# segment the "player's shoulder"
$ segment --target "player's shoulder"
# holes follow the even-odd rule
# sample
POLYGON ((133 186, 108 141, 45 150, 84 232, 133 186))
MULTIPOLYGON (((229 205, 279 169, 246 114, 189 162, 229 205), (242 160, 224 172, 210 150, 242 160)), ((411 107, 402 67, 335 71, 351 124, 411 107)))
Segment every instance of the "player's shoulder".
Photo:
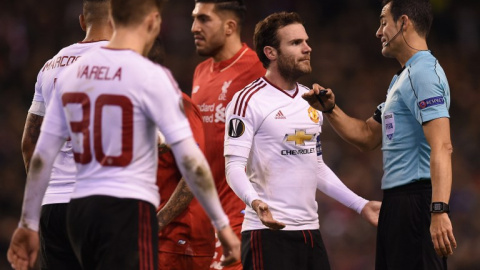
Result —
POLYGON ((265 88, 268 87, 268 83, 265 81, 263 77, 259 77, 248 84, 242 89, 236 93, 235 92, 234 98, 236 97, 249 96, 250 99, 259 96, 259 93, 263 93, 265 88))
POLYGON ((300 83, 297 83, 299 92, 298 94, 301 95, 304 93, 309 92, 310 90, 310 88, 300 83))
POLYGON ((261 109, 268 105, 269 99, 268 91, 266 89, 271 86, 261 77, 255 80, 236 93, 233 98, 231 104, 235 105, 235 112, 242 114, 247 108, 254 108, 261 109))

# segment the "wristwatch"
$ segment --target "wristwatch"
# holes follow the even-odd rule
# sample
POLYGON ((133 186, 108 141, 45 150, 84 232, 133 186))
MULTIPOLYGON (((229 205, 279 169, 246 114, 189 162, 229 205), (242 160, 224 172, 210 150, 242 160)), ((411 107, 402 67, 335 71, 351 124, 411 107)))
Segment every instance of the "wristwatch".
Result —
POLYGON ((441 202, 432 202, 430 206, 430 212, 433 213, 449 213, 449 206, 447 203, 441 202))

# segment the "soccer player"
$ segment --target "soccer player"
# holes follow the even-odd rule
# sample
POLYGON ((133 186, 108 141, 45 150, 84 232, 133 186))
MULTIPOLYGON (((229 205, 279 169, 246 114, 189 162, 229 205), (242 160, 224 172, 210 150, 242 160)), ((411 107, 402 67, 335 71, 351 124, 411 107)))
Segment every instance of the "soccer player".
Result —
MULTIPOLYGON (((159 223, 159 269, 171 270, 178 269, 189 269, 208 270, 210 266, 213 253, 215 249, 215 239, 214 230, 206 214, 203 210, 198 202, 193 196, 175 163, 175 159, 169 147, 165 144, 159 145, 159 156, 157 176, 157 185, 159 186, 161 202, 157 216, 159 223)), ((196 142, 202 151, 205 147, 203 125, 198 107, 191 100, 186 94, 182 93, 184 107, 186 115, 189 121, 192 132, 196 142)))
POLYGON ((384 0, 380 18, 380 26, 376 33, 382 44, 382 53, 385 57, 394 58, 400 63, 401 69, 393 78, 388 89, 386 101, 379 106, 373 116, 365 121, 353 118, 347 115, 336 105, 333 92, 329 89, 321 99, 325 106, 322 106, 315 96, 324 88, 317 85, 305 97, 311 105, 318 109, 329 110, 328 120, 340 136, 361 150, 372 150, 382 146, 384 171, 382 186, 384 197, 380 215, 377 236, 376 269, 447 269, 446 257, 453 253, 453 249, 457 246, 448 214, 452 181, 450 125, 449 121, 450 91, 446 76, 438 61, 428 49, 426 38, 429 32, 433 18, 431 6, 428 0, 384 0))
POLYGON ((312 108, 301 96, 308 88, 295 82, 298 78, 311 72, 310 59, 311 49, 308 44, 308 36, 298 13, 273 13, 255 26, 254 43, 256 52, 267 71, 265 76, 254 81, 234 96, 226 111, 227 123, 225 133, 225 152, 227 181, 235 192, 247 205, 245 217, 242 228, 242 262, 244 269, 330 269, 328 258, 319 230, 318 207, 315 197, 317 189, 359 213, 369 222, 376 226, 380 206, 380 202, 368 201, 358 196, 346 187, 323 161, 320 136, 323 119, 322 113, 312 108))
MULTIPOLYGON (((46 107, 50 102, 53 94, 54 85, 60 74, 85 53, 95 48, 106 45, 111 36, 113 30, 109 22, 109 8, 110 2, 106 0, 83 0, 83 12, 79 18, 81 28, 86 32, 85 38, 80 42, 68 46, 59 51, 52 59, 48 60, 38 74, 33 101, 27 116, 22 141, 22 152, 27 173, 30 162, 40 131, 40 127, 45 113, 46 107)), ((66 226, 66 210, 75 182, 76 171, 71 142, 67 140, 55 160, 49 182, 42 204, 39 233, 41 253, 41 269, 82 269, 73 251, 68 238, 66 226)))
MULTIPOLYGON (((163 134, 159 138, 157 179, 160 195, 160 205, 157 211, 157 217, 159 224, 159 269, 169 270, 184 269, 209 270, 215 246, 214 230, 206 214, 192 194, 175 163, 175 159, 169 146, 165 144, 163 134)), ((199 109, 186 94, 182 92, 183 107, 191 128, 195 140, 201 150, 205 150, 205 141, 202 121, 199 109)), ((149 53, 149 59, 159 64, 163 64, 163 47, 160 39, 157 39, 149 53)))
POLYGON ((14 233, 8 253, 9 260, 16 269, 24 269, 32 265, 38 250, 38 237, 37 230, 40 211, 40 203, 48 183, 53 161, 63 143, 69 135, 72 140, 74 156, 77 166, 77 180, 67 212, 67 230, 75 253, 84 269, 158 269, 158 226, 155 209, 159 202, 159 196, 155 181, 157 153, 157 127, 161 130, 171 147, 181 172, 211 219, 224 246, 226 254, 225 263, 230 263, 239 258, 239 241, 233 232, 221 207, 207 162, 193 140, 188 122, 182 110, 181 96, 175 82, 164 69, 145 58, 160 30, 162 1, 148 0, 111 0, 111 11, 114 29, 111 40, 106 46, 83 55, 70 69, 65 70, 58 79, 52 101, 47 110, 39 139, 33 155, 30 167, 19 228, 14 233))
MULTIPOLYGON (((206 142, 205 155, 211 168, 222 205, 229 218, 231 226, 239 237, 244 214, 245 204, 237 197, 227 184, 225 177, 225 165, 223 155, 223 146, 225 126, 225 109, 235 93, 240 90, 253 80, 264 75, 265 71, 254 51, 241 41, 241 32, 246 12, 246 8, 243 0, 196 0, 195 8, 192 13, 193 23, 191 30, 194 36, 196 49, 198 55, 210 57, 198 65, 195 71, 193 79, 192 99, 199 106, 203 119, 206 142)), ((211 269, 222 269, 220 262, 223 255, 217 239, 217 247, 212 264, 211 269)), ((227 269, 242 269, 240 262, 227 269)))

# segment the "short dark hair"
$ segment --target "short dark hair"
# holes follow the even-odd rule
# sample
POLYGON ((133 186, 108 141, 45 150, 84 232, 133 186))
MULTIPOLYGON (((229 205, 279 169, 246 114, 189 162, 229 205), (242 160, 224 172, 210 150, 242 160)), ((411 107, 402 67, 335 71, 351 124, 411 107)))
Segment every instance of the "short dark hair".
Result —
POLYGON ((126 25, 139 23, 143 18, 146 14, 152 10, 152 8, 157 8, 159 12, 161 12, 164 0, 111 0, 111 10, 113 21, 117 24, 126 25))
POLYGON ((426 38, 428 36, 433 20, 433 13, 431 4, 429 0, 382 0, 382 6, 384 6, 391 2, 391 12, 393 19, 395 22, 403 15, 407 15, 414 23, 414 27, 417 33, 422 36, 426 38))
POLYGON ((263 51, 265 46, 270 46, 278 50, 279 48, 280 42, 277 35, 278 30, 288 25, 298 23, 303 25, 304 23, 302 19, 298 13, 294 12, 286 13, 288 12, 278 12, 270 15, 261 21, 256 24, 253 40, 256 53, 265 68, 268 68, 270 61, 266 56, 263 51))
POLYGON ((83 0, 83 13, 85 20, 86 25, 90 25, 95 22, 104 21, 108 21, 109 12, 110 4, 110 0, 83 0))
POLYGON ((221 12, 224 11, 232 12, 235 16, 237 18, 237 22, 240 27, 240 29, 243 25, 245 20, 246 14, 246 6, 244 2, 244 0, 195 0, 195 3, 214 3, 215 5, 215 9, 221 12))

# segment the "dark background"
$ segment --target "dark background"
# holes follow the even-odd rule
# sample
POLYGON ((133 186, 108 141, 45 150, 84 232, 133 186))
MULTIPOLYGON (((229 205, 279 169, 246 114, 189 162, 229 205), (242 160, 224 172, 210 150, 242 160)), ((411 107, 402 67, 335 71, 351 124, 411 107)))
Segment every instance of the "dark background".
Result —
MULTIPOLYGON (((26 115, 32 99, 37 74, 43 64, 63 47, 84 39, 78 23, 78 16, 81 12, 81 0, 19 0, 5 0, 0 2, 0 269, 8 269, 6 254, 11 235, 17 225, 20 214, 26 176, 19 147, 26 115)), ((313 50, 312 59, 313 73, 299 81, 307 85, 317 82, 335 91, 338 104, 350 115, 363 119, 370 117, 378 104, 384 101, 387 89, 393 75, 400 67, 396 60, 384 58, 381 54, 381 42, 374 36, 379 24, 380 2, 376 0, 291 0, 246 0, 248 14, 242 39, 251 46, 254 24, 274 11, 296 11, 303 17, 313 50)), ((480 140, 480 86, 479 82, 480 0, 432 0, 435 18, 428 41, 429 47, 442 65, 449 80, 451 91, 451 134, 454 147, 453 160, 453 187, 451 199, 451 217, 458 246, 449 260, 450 269, 480 269, 480 192, 480 161, 478 152, 480 140)), ((322 194, 318 194, 321 229, 333 269, 344 270, 374 269, 375 229, 360 218, 357 214, 322 194)), ((350 188, 365 198, 381 200, 380 182, 382 173, 381 150, 363 154, 340 139, 326 122, 324 126, 323 149, 326 162, 350 188)), ((184 91, 190 94, 193 69, 203 58, 196 56, 190 29, 194 0, 170 0, 163 11, 162 35, 166 52, 166 66, 170 68, 184 91)))

